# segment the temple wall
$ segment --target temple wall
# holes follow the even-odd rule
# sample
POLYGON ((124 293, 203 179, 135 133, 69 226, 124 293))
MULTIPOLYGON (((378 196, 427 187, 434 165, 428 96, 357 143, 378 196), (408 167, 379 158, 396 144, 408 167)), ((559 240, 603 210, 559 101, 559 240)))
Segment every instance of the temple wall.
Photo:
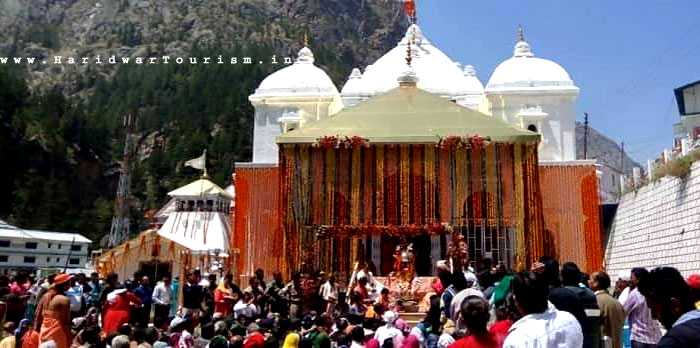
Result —
POLYGON ((233 228, 231 240, 237 280, 238 284, 247 284, 247 280, 257 268, 264 269, 267 278, 271 276, 273 272, 279 271, 285 273, 283 258, 284 239, 279 226, 278 214, 279 210, 279 181, 278 166, 236 163, 235 172, 235 180, 236 204, 232 214, 232 222, 233 228))
POLYGON ((572 161, 570 162, 552 162, 540 164, 540 183, 542 194, 543 209, 545 230, 545 253, 557 258, 561 263, 569 261, 575 262, 584 272, 592 272, 602 267, 603 256, 602 229, 600 214, 595 161, 572 161))
POLYGON ((642 267, 653 268, 659 266, 671 266, 677 268, 685 276, 700 271, 700 162, 696 162, 693 166, 690 174, 684 179, 665 177, 656 183, 651 183, 634 192, 627 193, 621 198, 613 224, 607 246, 605 261, 608 272, 616 275, 622 271, 628 271, 634 267, 642 267))

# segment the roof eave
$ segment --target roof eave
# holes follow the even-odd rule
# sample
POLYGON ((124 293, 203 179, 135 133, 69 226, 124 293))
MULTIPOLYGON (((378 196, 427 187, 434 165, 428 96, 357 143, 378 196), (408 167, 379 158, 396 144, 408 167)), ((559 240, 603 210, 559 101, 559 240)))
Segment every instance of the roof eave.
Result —
MULTIPOLYGON (((436 144, 439 140, 441 136, 414 136, 412 137, 400 136, 394 137, 367 137, 368 142, 371 144, 436 144)), ((490 143, 536 143, 540 141, 540 134, 535 134, 533 135, 526 135, 503 137, 491 137, 490 143)), ((311 136, 299 136, 297 137, 286 137, 282 138, 278 137, 276 140, 277 145, 294 144, 314 144, 318 142, 318 138, 311 136)))

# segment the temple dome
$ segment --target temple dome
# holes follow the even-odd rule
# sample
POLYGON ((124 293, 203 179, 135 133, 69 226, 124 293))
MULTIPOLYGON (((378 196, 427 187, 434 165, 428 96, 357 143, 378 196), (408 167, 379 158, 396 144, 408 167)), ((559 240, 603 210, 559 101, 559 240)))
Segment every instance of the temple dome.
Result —
POLYGON ((484 92, 484 87, 481 81, 477 77, 475 68, 471 65, 466 65, 463 70, 464 80, 464 90, 470 94, 476 93, 480 94, 484 92))
POLYGON ((515 45, 513 57, 506 60, 497 66, 487 84, 485 93, 516 91, 531 91, 536 90, 566 92, 577 92, 578 88, 574 84, 567 71, 561 66, 553 61, 541 58, 535 57, 528 42, 525 41, 521 34, 520 40, 515 45))
POLYGON ((415 40, 411 47, 412 57, 411 66, 414 70, 418 79, 417 87, 434 94, 449 98, 455 98, 464 94, 465 90, 463 72, 450 58, 432 44, 422 33, 419 26, 413 24, 409 28, 400 43, 366 69, 360 79, 354 79, 352 75, 342 90, 342 97, 360 95, 364 99, 381 94, 399 86, 397 78, 406 70, 406 60, 408 45, 415 29, 415 40))
POLYGON ((338 90, 330 78, 325 71, 314 65, 314 57, 312 52, 308 47, 304 47, 299 52, 296 61, 291 65, 281 69, 271 74, 264 79, 251 97, 252 99, 270 97, 283 97, 290 96, 297 97, 320 96, 330 96, 338 94, 338 90))

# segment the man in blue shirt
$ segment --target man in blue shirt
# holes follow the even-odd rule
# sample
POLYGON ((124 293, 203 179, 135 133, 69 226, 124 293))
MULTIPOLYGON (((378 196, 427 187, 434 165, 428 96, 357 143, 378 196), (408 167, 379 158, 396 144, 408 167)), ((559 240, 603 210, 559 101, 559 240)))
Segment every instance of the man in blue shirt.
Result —
POLYGON ((148 277, 144 276, 141 280, 140 285, 134 290, 134 294, 140 298, 142 302, 142 307, 138 308, 136 311, 134 320, 137 325, 142 328, 146 328, 149 322, 152 304, 152 294, 153 290, 149 285, 149 281, 148 277))

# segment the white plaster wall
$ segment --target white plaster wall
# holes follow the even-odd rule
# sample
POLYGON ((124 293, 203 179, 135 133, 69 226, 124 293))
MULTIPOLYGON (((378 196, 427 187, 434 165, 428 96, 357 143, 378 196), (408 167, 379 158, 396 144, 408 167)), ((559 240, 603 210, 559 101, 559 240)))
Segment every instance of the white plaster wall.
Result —
POLYGON ((0 254, 8 257, 7 262, 0 262, 0 269, 16 269, 63 268, 68 262, 68 268, 84 268, 87 262, 88 248, 88 244, 84 243, 75 242, 74 246, 80 246, 80 251, 71 251, 71 242, 61 241, 52 241, 36 240, 21 238, 3 238, 0 236, 0 240, 10 240, 11 247, 0 247, 0 254), (26 242, 37 242, 37 249, 26 249, 26 242), (34 262, 30 263, 25 262, 25 256, 30 257, 35 257, 34 262), (78 259, 78 264, 69 264, 69 259, 78 259))
POLYGON ((255 105, 255 117, 253 147, 253 163, 278 163, 278 149, 274 139, 281 134, 281 129, 278 120, 285 111, 293 111, 295 109, 283 107, 267 105, 255 105))
POLYGON ((617 202, 617 198, 620 192, 620 174, 615 170, 603 165, 598 166, 598 170, 600 173, 599 187, 600 193, 601 203, 613 203, 617 202))
POLYGON ((279 102, 268 104, 263 102, 259 103, 253 103, 255 110, 255 117, 253 147, 253 163, 269 163, 274 164, 278 163, 278 146, 276 143, 276 137, 280 135, 282 131, 278 119, 286 113, 292 112, 301 114, 303 118, 300 127, 319 120, 327 118, 342 109, 343 105, 339 96, 333 99, 325 98, 326 101, 310 99, 311 101, 306 100, 290 101, 285 103, 279 102))
POLYGON ((606 267, 609 273, 615 275, 622 271, 629 271, 633 267, 645 267, 649 269, 661 266, 671 266, 677 268, 685 276, 700 271, 700 161, 693 165, 692 171, 685 180, 666 177, 657 182, 646 185, 636 193, 632 192, 622 196, 614 221, 606 250, 606 267))
POLYGON ((521 122, 518 116, 525 104, 540 105, 543 112, 548 114, 540 128, 543 139, 539 149, 540 160, 551 161, 566 161, 575 160, 575 123, 574 96, 513 94, 514 95, 488 95, 491 107, 491 114, 521 128, 521 122))

